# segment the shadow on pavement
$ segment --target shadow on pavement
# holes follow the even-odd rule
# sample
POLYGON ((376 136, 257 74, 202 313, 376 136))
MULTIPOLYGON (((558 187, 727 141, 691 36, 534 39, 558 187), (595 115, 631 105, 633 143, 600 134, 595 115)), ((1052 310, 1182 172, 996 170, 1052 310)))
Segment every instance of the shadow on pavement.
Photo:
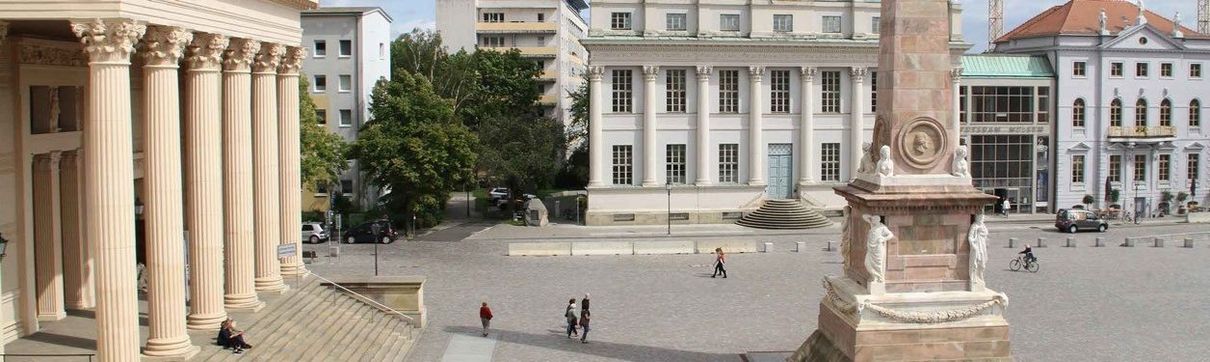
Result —
MULTIPOLYGON (((539 334, 506 330, 492 329, 491 333, 497 334, 501 342, 513 343, 591 355, 606 358, 629 361, 741 361, 739 354, 721 354, 687 351, 656 347, 606 342, 592 339, 590 334, 589 344, 583 344, 578 341, 566 338, 562 333, 554 334, 552 329, 545 333, 539 334)), ((453 326, 445 328, 445 332, 480 337, 482 329, 473 327, 460 327, 453 326)))

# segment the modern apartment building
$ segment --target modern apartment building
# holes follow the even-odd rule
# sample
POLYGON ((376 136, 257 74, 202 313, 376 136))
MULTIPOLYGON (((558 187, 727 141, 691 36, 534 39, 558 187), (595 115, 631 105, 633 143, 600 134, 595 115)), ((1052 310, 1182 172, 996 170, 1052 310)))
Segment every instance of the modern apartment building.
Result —
MULTIPOLYGON (((383 9, 376 7, 332 7, 303 11, 301 18, 303 33, 302 45, 308 50, 302 69, 310 84, 310 94, 316 105, 320 123, 349 142, 355 141, 360 128, 370 117, 369 108, 371 91, 379 79, 390 79, 391 18, 383 9)), ((363 181, 355 161, 350 161, 350 168, 341 178, 339 191, 359 205, 367 208, 377 200, 378 192, 363 181)), ((303 191, 303 209, 311 211, 328 210, 330 192, 337 192, 326 185, 312 185, 303 191)))
POLYGON ((1210 37, 1181 25, 1179 16, 1167 18, 1126 1, 1074 0, 1042 12, 996 41, 994 52, 1045 56, 1054 67, 1056 83, 1053 95, 1056 100, 1054 154, 1055 202, 1059 209, 1081 204, 1085 195, 1092 195, 1097 208, 1119 203, 1125 210, 1141 215, 1155 214, 1163 209, 1174 210, 1180 193, 1185 193, 1190 201, 1205 203, 1210 192, 1206 179, 1208 128, 1203 126, 1210 87, 1206 72, 1210 62, 1210 37), (1165 193, 1175 196, 1166 206, 1165 193), (1111 190, 1117 190, 1118 200, 1113 200, 1111 190))
POLYGON ((437 30, 450 51, 464 50, 472 51, 477 47, 487 49, 518 49, 526 57, 542 65, 540 103, 547 107, 547 116, 559 119, 566 124, 570 121, 569 111, 571 104, 570 93, 582 86, 588 55, 580 40, 587 35, 587 27, 580 13, 589 7, 583 0, 438 0, 437 5, 437 30))

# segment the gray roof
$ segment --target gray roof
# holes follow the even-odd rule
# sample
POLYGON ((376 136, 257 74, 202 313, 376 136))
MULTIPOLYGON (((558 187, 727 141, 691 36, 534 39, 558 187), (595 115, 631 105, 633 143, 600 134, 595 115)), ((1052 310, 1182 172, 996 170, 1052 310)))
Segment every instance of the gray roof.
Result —
POLYGON ((389 22, 393 22, 393 18, 383 9, 380 7, 321 7, 316 9, 308 10, 301 12, 302 16, 315 15, 329 15, 352 14, 362 15, 374 12, 380 12, 389 22))

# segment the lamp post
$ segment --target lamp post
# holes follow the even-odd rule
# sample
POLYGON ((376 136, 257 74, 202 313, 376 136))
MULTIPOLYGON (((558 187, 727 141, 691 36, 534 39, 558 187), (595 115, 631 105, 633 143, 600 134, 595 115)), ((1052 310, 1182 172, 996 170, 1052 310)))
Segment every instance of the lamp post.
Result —
POLYGON ((1139 193, 1141 184, 1140 186, 1139 180, 1135 179, 1134 182, 1134 188, 1135 194, 1134 196, 1136 209, 1134 217, 1134 223, 1137 224, 1139 223, 1139 217, 1140 213, 1145 213, 1146 209, 1145 200, 1144 205, 1141 211, 1138 204, 1139 193))
POLYGON ((666 215, 667 221, 667 231, 666 235, 671 235, 671 195, 672 185, 670 181, 666 181, 667 201, 667 211, 666 215))
POLYGON ((379 249, 379 237, 380 228, 379 224, 376 222, 371 225, 371 227, 374 240, 371 241, 374 243, 374 275, 377 276, 379 275, 378 269, 379 249))

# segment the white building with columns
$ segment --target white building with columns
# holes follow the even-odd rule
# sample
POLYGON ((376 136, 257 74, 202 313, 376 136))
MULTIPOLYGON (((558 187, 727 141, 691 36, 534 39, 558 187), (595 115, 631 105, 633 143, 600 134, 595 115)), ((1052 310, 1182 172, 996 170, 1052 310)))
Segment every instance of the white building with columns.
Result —
POLYGON ((68 309, 95 310, 97 357, 103 361, 137 361, 141 356, 185 359, 198 351, 186 330, 216 330, 229 311, 261 309, 258 292, 278 292, 286 288, 281 276, 308 273, 299 257, 277 258, 278 244, 299 244, 300 217, 298 71, 305 52, 300 47, 299 11, 318 6, 314 0, 266 0, 244 1, 197 0, 193 1, 28 1, 0 3, 0 105, 0 142, 0 205, 0 235, 6 240, 0 262, 0 343, 35 333, 47 324, 64 318, 68 309), (135 255, 146 254, 148 339, 141 339, 135 255), (142 240, 137 240, 136 224, 145 228, 142 240))
MULTIPOLYGON (((723 0, 641 2, 614 0, 593 0, 589 37, 581 41, 590 53, 590 174, 587 220, 588 225, 686 223, 727 223, 771 199, 800 199, 816 208, 839 209, 844 202, 831 189, 849 181, 860 163, 862 148, 872 131, 877 101, 878 36, 880 25, 880 3, 860 1, 742 2, 723 0)), ((961 40, 961 5, 953 4, 950 11, 953 22, 951 50, 956 56, 970 47, 961 40)))

